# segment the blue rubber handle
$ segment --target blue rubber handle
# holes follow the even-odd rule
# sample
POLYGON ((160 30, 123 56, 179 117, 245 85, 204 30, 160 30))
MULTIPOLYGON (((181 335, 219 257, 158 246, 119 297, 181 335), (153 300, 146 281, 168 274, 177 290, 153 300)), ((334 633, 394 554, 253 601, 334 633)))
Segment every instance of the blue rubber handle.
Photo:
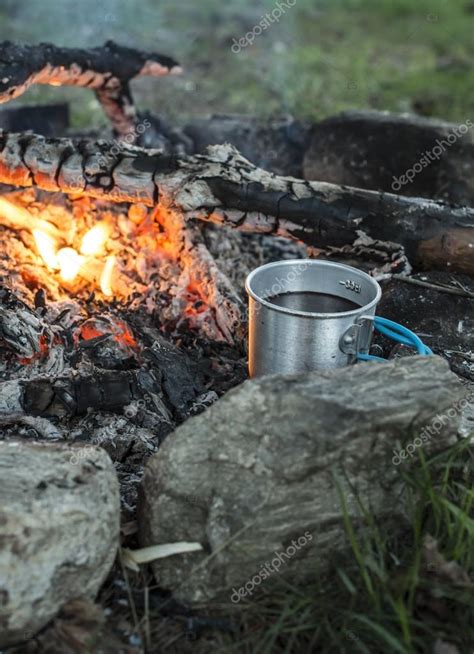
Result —
MULTIPOLYGON (((373 320, 375 329, 380 333, 394 341, 416 349, 418 354, 428 356, 433 354, 432 350, 425 344, 422 341, 417 334, 400 324, 382 317, 375 316, 373 320)), ((367 354, 358 354, 357 359, 363 361, 369 361, 373 360, 386 363, 387 359, 367 354)))

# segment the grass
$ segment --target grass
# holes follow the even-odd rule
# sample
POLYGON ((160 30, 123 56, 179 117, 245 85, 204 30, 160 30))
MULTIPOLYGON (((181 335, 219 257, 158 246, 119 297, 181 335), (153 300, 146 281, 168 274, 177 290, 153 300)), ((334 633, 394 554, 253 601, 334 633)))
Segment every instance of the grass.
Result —
MULTIPOLYGON (((365 654, 383 652, 406 654, 432 653, 436 640, 455 645, 459 654, 471 654, 474 647, 474 585, 464 587, 455 580, 466 574, 474 578, 474 526, 473 451, 467 439, 448 451, 427 462, 421 454, 417 468, 404 476, 405 488, 404 496, 411 526, 409 532, 397 537, 381 529, 361 503, 360 510, 367 528, 358 536, 346 513, 346 529, 352 553, 334 565, 332 574, 305 588, 297 588, 286 585, 275 588, 247 606, 240 636, 221 643, 219 651, 228 652, 270 654, 286 654, 303 652, 352 654, 357 651, 365 654), (435 554, 430 556, 424 540, 429 535, 436 541, 435 554)), ((346 501, 341 494, 342 506, 346 501)))

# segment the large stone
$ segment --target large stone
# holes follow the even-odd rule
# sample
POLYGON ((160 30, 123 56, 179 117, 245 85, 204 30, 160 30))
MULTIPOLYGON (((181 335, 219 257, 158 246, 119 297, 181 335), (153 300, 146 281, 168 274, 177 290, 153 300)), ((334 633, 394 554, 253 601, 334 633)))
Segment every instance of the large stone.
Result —
POLYGON ((206 551, 162 559, 153 567, 159 586, 172 590, 177 598, 189 604, 211 604, 215 600, 237 601, 234 591, 263 571, 262 566, 281 554, 280 573, 296 584, 304 581, 324 566, 333 553, 347 548, 336 473, 345 492, 348 514, 356 520, 360 518, 357 502, 348 485, 352 484, 377 521, 392 520, 400 523, 405 511, 399 495, 400 477, 398 465, 408 466, 417 460, 414 446, 407 449, 407 459, 397 454, 404 441, 412 441, 428 424, 435 432, 422 444, 426 455, 447 447, 454 440, 459 411, 456 404, 464 394, 461 385, 444 360, 437 357, 412 357, 385 364, 367 363, 339 370, 291 376, 274 376, 247 381, 197 417, 191 419, 175 431, 148 462, 141 490, 139 526, 143 546, 178 541, 199 541, 206 551), (443 420, 432 422, 437 413, 443 420))
POLYGON ((115 471, 108 455, 102 449, 91 447, 80 448, 66 445, 8 441, 0 444, 0 647, 29 639, 52 618, 64 604, 73 599, 94 597, 113 563, 117 550, 119 531, 119 488, 115 471))

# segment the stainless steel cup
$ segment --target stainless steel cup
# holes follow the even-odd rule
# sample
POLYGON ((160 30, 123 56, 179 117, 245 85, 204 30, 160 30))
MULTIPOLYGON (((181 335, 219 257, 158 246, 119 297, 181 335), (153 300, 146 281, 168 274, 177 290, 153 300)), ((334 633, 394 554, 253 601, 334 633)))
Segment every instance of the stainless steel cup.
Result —
POLYGON ((268 264, 255 269, 246 279, 246 289, 249 296, 249 371, 251 377, 276 373, 291 373, 341 367, 354 363, 358 353, 368 353, 374 328, 371 319, 375 314, 376 306, 381 296, 381 289, 377 281, 358 269, 338 263, 315 260, 287 260, 268 264))

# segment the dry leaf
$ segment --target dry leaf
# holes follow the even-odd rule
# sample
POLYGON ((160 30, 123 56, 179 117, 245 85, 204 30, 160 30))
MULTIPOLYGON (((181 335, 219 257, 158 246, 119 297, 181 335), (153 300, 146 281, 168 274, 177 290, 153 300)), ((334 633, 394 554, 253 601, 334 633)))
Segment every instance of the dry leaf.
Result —
POLYGON ((437 541, 431 535, 426 535, 423 542, 423 556, 426 569, 431 573, 457 587, 468 588, 474 587, 474 585, 466 571, 455 561, 447 561, 439 551, 437 541))

